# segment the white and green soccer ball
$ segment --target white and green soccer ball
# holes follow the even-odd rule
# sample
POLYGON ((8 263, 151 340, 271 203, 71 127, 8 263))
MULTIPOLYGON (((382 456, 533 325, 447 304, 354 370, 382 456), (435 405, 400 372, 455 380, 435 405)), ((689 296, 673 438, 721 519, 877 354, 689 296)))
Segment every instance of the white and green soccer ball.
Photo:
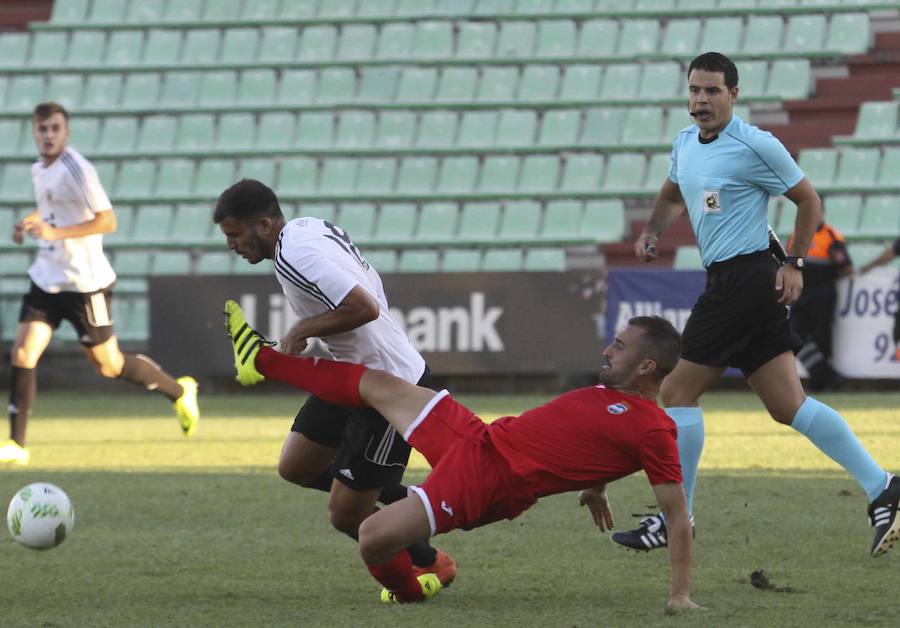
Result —
POLYGON ((14 540, 30 548, 37 549, 48 549, 59 545, 71 534, 74 524, 74 512, 70 499, 63 490, 52 484, 39 482, 30 484, 19 490, 11 500, 7 514, 7 526, 14 540))

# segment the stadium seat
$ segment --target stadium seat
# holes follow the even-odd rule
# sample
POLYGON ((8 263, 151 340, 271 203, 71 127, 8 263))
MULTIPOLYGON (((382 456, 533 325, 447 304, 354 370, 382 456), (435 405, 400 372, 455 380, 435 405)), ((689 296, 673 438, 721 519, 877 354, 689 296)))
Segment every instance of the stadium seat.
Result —
POLYGON ((190 67, 196 65, 207 65, 218 61, 220 42, 220 31, 216 29, 205 29, 190 29, 186 31, 180 62, 184 66, 190 67))
MULTIPOLYGON (((281 72, 277 93, 276 102, 280 104, 291 105, 309 103, 313 101, 316 93, 316 73, 311 70, 299 70, 287 69, 281 72)), ((256 101, 254 83, 263 79, 262 73, 270 73, 266 70, 260 70, 258 74, 250 78, 248 72, 243 72, 241 92, 239 98, 241 103, 251 103, 256 101), (244 82, 243 77, 248 77, 249 84, 244 82)), ((270 76, 275 76, 273 71, 270 76)))
POLYGON ((356 181, 359 161, 347 158, 336 158, 332 159, 328 159, 323 162, 322 173, 319 188, 322 193, 345 194, 352 193, 356 188, 356 181))
POLYGON ((642 68, 640 64, 626 63, 607 66, 599 96, 600 101, 613 101, 632 100, 637 97, 642 73, 642 68))
POLYGON ((230 274, 235 262, 235 255, 229 252, 219 251, 203 252, 198 258, 195 265, 194 272, 201 275, 225 275, 230 274))
POLYGON ((71 74, 55 73, 50 75, 48 84, 44 95, 45 99, 52 100, 58 102, 70 110, 77 109, 80 104, 82 96, 83 80, 81 74, 71 74))
POLYGON ((164 20, 174 22, 194 22, 198 21, 201 14, 202 6, 201 0, 181 0, 178 2, 167 3, 164 15, 164 20))
POLYGON ((770 73, 766 94, 780 100, 799 99, 806 98, 810 91, 811 77, 811 67, 808 59, 792 60, 782 60, 773 61, 770 73))
MULTIPOLYGON (((224 63, 243 63, 257 58, 257 51, 259 44, 259 31, 254 28, 229 28, 224 31, 224 38, 221 53, 219 56, 219 60, 224 63)), ((269 46, 269 42, 265 41, 265 46, 269 46)))
POLYGON ((862 198, 857 195, 829 195, 824 199, 825 221, 847 236, 855 236, 858 230, 862 211, 862 198))
POLYGON ((678 98, 682 91, 682 84, 683 80, 680 64, 673 62, 662 62, 645 64, 638 91, 638 97, 642 100, 658 100, 678 98))
POLYGON ((559 100, 566 102, 575 101, 595 101, 599 96, 600 87, 602 80, 602 66, 596 65, 589 65, 573 64, 565 67, 559 96, 559 100))
POLYGON ((284 159, 280 162, 276 189, 283 195, 307 195, 315 192, 318 187, 318 166, 316 160, 305 157, 292 157, 284 159))
POLYGON ((296 126, 296 118, 292 113, 280 112, 268 112, 260 114, 256 144, 258 149, 282 149, 294 146, 296 126))
POLYGON ((563 272, 566 268, 566 257, 565 250, 560 248, 552 248, 537 247, 526 250, 524 262, 524 270, 530 272, 563 272))
POLYGON ((496 236, 500 218, 500 204, 495 202, 473 202, 464 204, 461 214, 459 231, 456 238, 461 241, 472 242, 493 241, 496 236))
POLYGON ((444 193, 464 193, 474 189, 478 174, 478 161, 476 157, 466 156, 448 157, 443 159, 440 169, 436 191, 444 193))
POLYGON ((328 25, 314 25, 303 28, 300 39, 300 43, 297 54, 297 58, 309 61, 326 61, 330 60, 334 57, 336 46, 337 32, 334 26, 328 25))
POLYGON ((43 75, 15 75, 10 78, 9 86, 6 95, 6 108, 10 110, 30 112, 36 103, 42 102, 45 88, 45 80, 43 75))
POLYGON ((396 97, 398 83, 400 79, 400 71, 398 67, 388 66, 390 67, 365 67, 361 69, 359 89, 356 99, 365 103, 382 103, 393 102, 396 97))
POLYGON ((132 238, 133 227, 135 220, 135 208, 130 205, 124 205, 114 204, 114 209, 116 216, 117 227, 115 232, 104 235, 104 244, 120 244, 129 243, 132 238))
POLYGON ((782 50, 782 38, 784 26, 784 22, 781 16, 773 15, 751 15, 748 19, 745 30, 743 52, 749 54, 774 53, 782 50))
MULTIPOLYGON (((197 93, 199 89, 199 84, 203 83, 203 74, 198 72, 182 71, 166 72, 162 89, 161 104, 170 107, 189 107, 194 105, 197 99, 197 93)), ((208 94, 211 88, 207 87, 204 91, 208 94)))
POLYGON ((186 195, 191 193, 195 171, 195 165, 192 160, 184 159, 167 159, 160 162, 157 180, 157 194, 174 195, 186 195))
POLYGON ((242 159, 239 163, 232 182, 237 181, 243 178, 253 179, 261 182, 270 187, 273 187, 275 182, 275 163, 270 159, 259 157, 261 158, 254 158, 242 159))
POLYGON ((482 265, 482 270, 486 272, 516 272, 521 270, 522 266, 522 251, 519 249, 488 249, 484 254, 482 265))
POLYGON ((573 109, 547 110, 543 115, 537 145, 546 146, 574 146, 577 142, 579 129, 581 121, 580 111, 573 109))
POLYGON ((839 164, 834 183, 839 186, 856 186, 874 183, 877 175, 880 162, 880 151, 876 148, 848 148, 841 151, 839 164))
POLYGON ((868 13, 842 13, 832 15, 830 20, 828 36, 824 48, 830 51, 838 51, 844 54, 851 54, 864 53, 869 46, 870 32, 870 22, 868 13))
POLYGON ((363 159, 360 164, 357 185, 357 189, 370 194, 393 192, 397 169, 397 159, 390 157, 363 159))
POLYGON ((515 241, 532 240, 536 239, 541 217, 541 205, 535 201, 525 200, 527 201, 510 201, 506 203, 499 228, 498 239, 515 241))
POLYGON ((838 154, 836 150, 832 149, 808 149, 800 151, 798 165, 803 171, 815 187, 830 186, 834 180, 837 167, 838 154))
POLYGON ((586 110, 584 127, 578 144, 590 146, 607 145, 615 145, 620 143, 620 134, 623 127, 626 110, 622 108, 594 108, 586 110))
POLYGON ((439 255, 437 250, 417 250, 403 250, 400 254, 397 268, 399 272, 420 273, 437 272, 439 268, 439 255))
POLYGON ((114 160, 97 159, 92 162, 97 173, 98 177, 106 190, 114 189, 115 185, 114 184, 117 179, 118 162, 114 160))
POLYGON ((320 3, 318 9, 317 17, 324 18, 339 19, 353 17, 355 13, 357 0, 329 0, 328 2, 320 3))
POLYGON ((518 186, 519 190, 531 192, 544 192, 556 190, 559 182, 560 159, 555 155, 528 155, 523 159, 521 173, 518 186))
POLYGON ((353 69, 342 68, 326 68, 321 71, 319 77, 319 82, 316 94, 316 101, 322 103, 350 102, 355 99, 356 89, 356 74, 353 69))
POLYGON ((103 152, 129 152, 135 147, 138 131, 138 121, 136 117, 130 116, 117 116, 115 117, 107 117, 104 122, 97 149, 103 152))
MULTIPOLYGON (((694 54, 697 49, 702 25, 700 20, 696 18, 669 20, 666 24, 665 33, 660 50, 663 54, 674 56, 681 56, 694 54)), ((707 51, 708 48, 701 48, 707 51)))
POLYGON ((191 257, 189 252, 185 251, 159 251, 154 254, 152 260, 149 274, 152 276, 167 275, 180 275, 189 274, 191 270, 191 257))
MULTIPOLYGON (((117 30, 109 33, 104 60, 106 65, 129 66, 136 66, 143 57, 144 38, 145 34, 143 30, 117 30)), ((152 3, 139 3, 146 5, 152 3)))
MULTIPOLYGON (((291 61, 295 58, 295 52, 298 40, 298 29, 294 27, 269 26, 261 29, 259 52, 255 60, 260 63, 283 63, 291 61)), ((258 5, 258 2, 245 3, 245 7, 258 5)))
POLYGON ((479 185, 479 190, 485 192, 506 192, 515 188, 517 183, 520 164, 519 158, 511 156, 489 155, 483 160, 479 185))
POLYGON ((493 146, 495 142, 495 135, 498 124, 498 113, 494 111, 465 111, 462 116, 457 144, 461 146, 471 147, 476 146, 493 146))
POLYGON ((583 210, 581 201, 567 200, 560 200, 547 203, 538 239, 545 240, 572 240, 577 238, 579 234, 579 226, 583 210))
MULTIPOLYGON (((213 226, 211 218, 212 213, 210 207, 205 204, 180 204, 175 208, 172 239, 182 242, 191 243, 205 243, 219 237, 224 244, 224 237, 217 226, 213 226)), ((230 264, 224 267, 230 268, 230 264)))
POLYGON ((474 249, 444 249, 441 265, 442 272, 475 272, 479 270, 481 265, 481 251, 474 249))
POLYGON ((437 160, 432 157, 412 157, 402 159, 397 184, 397 192, 404 193, 414 193, 429 192, 434 189, 437 169, 437 160))
POLYGON ((333 114, 329 112, 305 112, 300 115, 298 129, 298 144, 305 147, 329 147, 333 145, 333 137, 334 121, 333 114))
POLYGON ((371 58, 374 52, 377 32, 374 24, 344 24, 341 28, 340 38, 337 46, 336 59, 347 61, 362 60, 371 58))
POLYGON ((476 99, 480 102, 509 102, 514 101, 519 82, 519 69, 511 66, 483 66, 476 99))
POLYGON ((122 94, 122 76, 118 74, 107 74, 90 74, 87 78, 81 103, 82 109, 107 109, 117 107, 122 94))
POLYGON ((341 206, 337 223, 349 236, 355 243, 370 241, 375 223, 375 206, 369 203, 348 203, 341 206))
MULTIPOLYGON (((275 101, 277 78, 274 70, 266 69, 256 69, 241 71, 236 90, 236 102, 240 105, 257 105, 270 106, 275 101)), ((311 72, 305 72, 311 79, 305 93, 291 94, 298 99, 292 102, 309 102, 312 97, 312 87, 314 79, 311 72)), ((295 73, 291 71, 286 71, 283 77, 285 81, 295 77, 295 73)), ((300 87, 294 85, 285 88, 290 89, 300 87)))
POLYGON ((66 57, 66 63, 71 66, 83 66, 98 65, 102 62, 106 40, 106 33, 102 31, 86 30, 73 32, 66 57))
POLYGON ((500 115, 496 141, 499 146, 530 146, 534 144, 536 136, 537 120, 537 115, 534 111, 516 110, 503 110, 500 115))
POLYGON ((569 155, 565 161, 565 166, 561 189, 565 191, 579 191, 590 192, 599 189, 603 179, 604 165, 604 160, 601 155, 587 154, 569 155))
POLYGON ((394 241, 407 242, 412 240, 417 214, 417 207, 413 204, 384 204, 379 210, 374 232, 374 241, 394 241))
POLYGON ((367 147, 372 146, 375 130, 375 115, 370 112, 350 111, 339 114, 337 129, 337 146, 344 148, 357 147, 367 147))
POLYGON ((122 105, 126 108, 155 106, 159 100, 162 83, 162 79, 160 73, 127 73, 125 76, 125 82, 122 97, 122 105))
POLYGON ((148 204, 139 206, 135 213, 135 219, 132 232, 132 243, 147 243, 152 244, 167 241, 173 233, 174 223, 174 210, 172 206, 167 204, 148 204))
POLYGON ((617 153, 610 156, 608 160, 603 186, 603 190, 634 190, 642 187, 644 182, 644 172, 646 165, 645 155, 633 153, 617 153))
POLYGON ((560 72, 558 67, 546 65, 527 65, 523 70, 516 99, 528 101, 556 101, 560 80, 560 72))
POLYGON ((233 71, 210 71, 202 74, 198 91, 198 105, 203 106, 213 106, 220 107, 230 105, 235 102, 237 91, 237 73, 233 71))
POLYGON ((436 242, 441 243, 451 241, 455 234, 458 215, 457 205, 451 203, 426 203, 422 207, 415 239, 420 242, 436 242))
POLYGON ((583 21, 581 25, 577 53, 579 57, 588 58, 602 58, 614 56, 619 40, 619 22, 614 20, 600 18, 583 21))
POLYGON ((643 19, 637 18, 623 21, 617 51, 618 56, 629 58, 635 58, 644 55, 657 53, 660 29, 660 19, 643 19))
POLYGON ((883 152, 878 179, 879 185, 892 186, 896 186, 897 173, 900 172, 900 148, 896 147, 886 147, 883 152))
POLYGON ((438 81, 437 69, 432 68, 406 67, 401 71, 395 101, 404 103, 419 102, 430 102, 434 98, 438 81))
POLYGON ((216 146, 220 149, 241 150, 249 150, 254 146, 256 129, 255 116, 251 113, 224 113, 219 118, 216 146))
POLYGON ((0 191, 2 191, 3 199, 4 203, 17 202, 33 202, 33 190, 31 176, 31 165, 29 164, 7 162, 3 166, 3 175, 0 181, 0 191))
POLYGON ((656 107, 637 107, 628 109, 625 118, 622 139, 622 144, 646 144, 659 143, 662 138, 663 126, 663 109, 656 107))
POLYGON ((130 2, 130 7, 127 17, 127 21, 132 22, 148 22, 161 21, 164 16, 165 3, 151 2, 130 2))
POLYGON ((34 66, 48 66, 53 67, 61 65, 67 48, 67 33, 64 31, 59 32, 49 31, 37 32, 32 35, 31 50, 29 65, 34 66))
POLYGON ((412 112, 383 111, 379 113, 376 146, 387 148, 398 148, 411 146, 416 129, 416 115, 412 112))
POLYGON ((211 114, 186 114, 180 117, 176 148, 180 151, 207 151, 211 149, 214 143, 215 135, 215 117, 211 114))
POLYGON ((870 195, 866 199, 859 228, 859 235, 867 237, 879 238, 892 237, 900 231, 900 197, 889 195, 870 195))
POLYGON ((332 223, 336 223, 336 210, 333 204, 313 203, 299 203, 296 211, 292 212, 289 217, 295 217, 312 216, 332 223))
POLYGON ((703 27, 703 32, 698 50, 716 50, 728 55, 739 51, 742 38, 743 26, 743 20, 739 17, 715 17, 704 20, 703 27))
POLYGON ((505 57, 519 58, 534 56, 536 35, 536 25, 530 21, 501 21, 500 29, 495 56, 500 58, 505 57))
POLYGON ((0 67, 25 67, 30 41, 30 35, 27 33, 3 32, 0 36, 0 67))
POLYGON ((412 44, 412 53, 414 59, 433 59, 448 58, 453 55, 453 25, 448 22, 423 21, 416 23, 415 34, 412 44))
POLYGON ((374 250, 372 251, 362 251, 367 262, 381 275, 397 272, 397 252, 392 250, 374 250))
POLYGON ((5 252, 0 252, 0 274, 5 275, 17 275, 21 276, 26 274, 27 270, 31 263, 31 254, 19 251, 7 251, 5 252))
POLYGON ((822 14, 795 15, 788 18, 787 31, 783 48, 786 50, 810 53, 824 49, 827 24, 826 16, 822 14))
POLYGON ((776 233, 784 239, 789 237, 793 232, 795 228, 797 209, 793 203, 788 202, 782 204, 781 210, 777 227, 776 228, 776 233))
POLYGON ((624 205, 620 199, 614 200, 589 201, 585 204, 584 213, 580 224, 579 233, 582 237, 589 237, 599 242, 620 242, 627 236, 627 226, 624 205))
POLYGON ((115 189, 115 195, 130 198, 142 198, 151 196, 154 188, 156 165, 153 160, 145 159, 130 159, 121 163, 119 174, 115 189))
POLYGON ((142 62, 148 65, 175 64, 179 59, 182 40, 182 32, 174 29, 150 29, 147 34, 146 42, 144 48, 142 62))
POLYGON ((676 250, 673 266, 674 270, 703 270, 703 265, 699 249, 693 245, 687 246, 679 246, 676 250))
MULTIPOLYGON (((477 69, 469 67, 445 67, 442 71, 435 99, 440 102, 469 102, 474 98, 477 81, 477 69)), ((416 95, 415 100, 425 100, 424 96, 427 92, 416 95)), ((400 98, 398 93, 398 100, 407 100, 404 98, 400 98)))
POLYGON ((576 34, 575 22, 569 20, 556 19, 558 20, 542 20, 538 22, 538 30, 536 56, 544 57, 567 57, 573 55, 575 50, 576 34))
POLYGON ((671 157, 670 153, 657 153, 650 156, 647 172, 644 182, 644 189, 648 192, 657 192, 668 177, 671 164, 671 157))
POLYGON ((93 22, 120 22, 124 20, 129 2, 121 0, 93 0, 89 20, 93 22))
POLYGON ((175 116, 167 115, 155 115, 144 117, 137 141, 137 152, 160 152, 169 151, 174 148, 178 120, 175 116))
POLYGON ((853 137, 879 139, 896 135, 898 116, 898 100, 886 102, 866 102, 861 104, 853 137))
POLYGON ((409 58, 411 54, 415 32, 415 26, 409 23, 393 22, 386 22, 381 28, 374 56, 378 59, 387 59, 396 60, 409 58))
POLYGON ((317 0, 292 0, 294 1, 282 3, 280 10, 279 17, 287 19, 308 19, 316 16, 318 3, 317 0))
MULTIPOLYGON (((0 144, 0 151, 4 154, 13 154, 19 151, 19 143, 21 135, 27 131, 24 126, 21 120, 15 119, 0 119, 0 137, 4 138, 4 143, 0 144)), ((3 221, 7 211, 5 208, 0 208, 0 221, 3 221)), ((0 225, 0 233, 9 233, 9 230, 3 231, 0 225)))
POLYGON ((88 4, 88 0, 67 0, 63 1, 57 0, 52 6, 51 21, 57 23, 79 23, 85 20, 87 16, 88 4))

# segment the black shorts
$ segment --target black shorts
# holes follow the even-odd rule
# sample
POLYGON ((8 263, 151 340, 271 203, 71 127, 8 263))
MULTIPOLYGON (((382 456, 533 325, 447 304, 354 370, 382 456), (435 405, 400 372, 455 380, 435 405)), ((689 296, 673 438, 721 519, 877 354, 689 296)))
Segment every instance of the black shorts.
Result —
POLYGON ((114 335, 111 311, 113 284, 95 292, 88 293, 70 292, 47 293, 32 282, 28 293, 24 296, 19 316, 19 323, 38 321, 44 322, 51 326, 54 330, 58 328, 62 320, 68 320, 77 331, 79 342, 86 347, 97 346, 107 341, 114 335))
MULTIPOLYGON (((410 446, 382 415, 373 409, 365 407, 344 407, 327 402, 315 396, 310 396, 299 411, 294 421, 291 431, 300 433, 315 443, 338 449, 330 466, 334 477, 354 490, 363 490, 393 485, 401 482, 411 450, 410 446)), ((430 371, 428 366, 418 382, 419 386, 430 387, 430 371)))
POLYGON ((740 368, 747 378, 768 361, 786 351, 798 351, 803 345, 791 331, 787 307, 777 302, 780 297, 774 287, 778 268, 767 250, 713 263, 707 270, 706 288, 693 308, 682 335, 682 358, 702 365, 740 368))

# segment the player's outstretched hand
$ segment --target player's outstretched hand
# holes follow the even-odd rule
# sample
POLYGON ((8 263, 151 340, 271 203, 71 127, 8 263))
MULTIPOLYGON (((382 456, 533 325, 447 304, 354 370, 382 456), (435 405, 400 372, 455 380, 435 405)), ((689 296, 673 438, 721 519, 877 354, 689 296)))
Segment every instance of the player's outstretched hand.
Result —
POLYGON ((635 253, 638 258, 645 262, 654 261, 658 255, 658 251, 657 247, 658 243, 658 237, 651 234, 643 233, 638 239, 635 244, 635 253))
POLYGON ((614 519, 605 487, 599 487, 595 488, 582 490, 579 495, 579 502, 581 506, 588 506, 595 524, 600 528, 601 532, 608 530, 612 530, 614 526, 614 519))

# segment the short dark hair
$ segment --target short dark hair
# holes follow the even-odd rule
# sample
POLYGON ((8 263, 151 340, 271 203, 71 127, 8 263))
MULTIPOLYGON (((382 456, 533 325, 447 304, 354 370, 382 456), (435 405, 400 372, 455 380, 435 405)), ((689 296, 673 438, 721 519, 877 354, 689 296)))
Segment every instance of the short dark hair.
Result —
POLYGON ((68 124, 69 113, 60 103, 49 101, 37 104, 33 110, 33 121, 38 122, 42 121, 57 113, 61 113, 68 124))
POLYGON ((227 218, 231 218, 244 222, 252 222, 266 217, 283 219, 284 217, 275 192, 266 185, 256 180, 245 178, 232 185, 219 196, 214 210, 213 221, 217 225, 227 218))
POLYGON ((723 73, 726 87, 730 90, 738 85, 738 71, 733 61, 723 54, 716 52, 707 52, 698 56, 691 61, 687 72, 688 78, 694 69, 715 73, 723 73))
POLYGON ((657 365, 657 369, 661 379, 670 373, 675 367, 680 357, 681 351, 681 338, 679 333, 668 319, 657 316, 638 316, 630 319, 627 323, 643 330, 644 334, 641 340, 642 341, 644 357, 654 360, 657 365))

